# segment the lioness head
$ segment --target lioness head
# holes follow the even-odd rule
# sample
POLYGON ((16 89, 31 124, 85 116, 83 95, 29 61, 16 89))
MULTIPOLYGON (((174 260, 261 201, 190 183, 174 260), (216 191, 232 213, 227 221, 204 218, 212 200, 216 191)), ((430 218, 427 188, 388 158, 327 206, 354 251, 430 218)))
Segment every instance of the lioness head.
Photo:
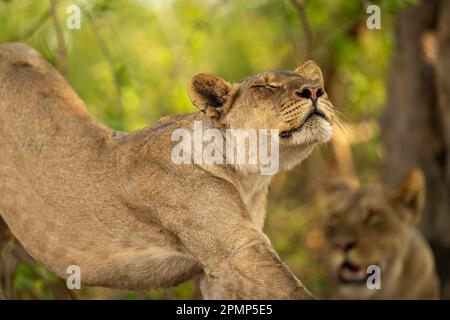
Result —
MULTIPOLYGON (((204 74, 196 74, 190 82, 188 91, 191 102, 208 116, 216 120, 219 124, 232 129, 279 129, 280 149, 280 156, 281 160, 287 154, 295 159, 296 150, 306 156, 312 149, 315 144, 329 140, 332 134, 332 124, 335 119, 332 105, 326 95, 321 69, 312 61, 308 61, 294 71, 284 71, 266 72, 249 77, 238 83, 232 84, 215 76, 204 74)), ((285 159, 284 167, 290 167, 289 159, 285 159)))
POLYGON ((335 292, 339 297, 346 296, 364 298, 368 298, 378 290, 368 290, 366 281, 369 275, 366 269, 372 265, 379 266, 381 271, 381 288, 393 284, 401 271, 403 261, 414 230, 414 226, 419 220, 421 211, 424 204, 424 176, 418 169, 412 171, 403 183, 394 190, 386 190, 382 187, 370 186, 363 188, 357 188, 343 182, 336 184, 332 193, 327 216, 324 227, 330 250, 329 255, 330 270, 335 288, 335 292))

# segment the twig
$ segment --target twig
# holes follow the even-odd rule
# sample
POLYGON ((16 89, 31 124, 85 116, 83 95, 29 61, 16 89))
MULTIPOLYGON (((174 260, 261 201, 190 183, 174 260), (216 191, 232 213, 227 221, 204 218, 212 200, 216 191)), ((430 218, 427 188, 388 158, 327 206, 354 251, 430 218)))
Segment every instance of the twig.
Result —
POLYGON ((116 98, 116 105, 120 112, 122 111, 122 90, 119 77, 117 73, 114 58, 111 53, 106 43, 100 35, 98 31, 97 25, 91 13, 86 9, 85 13, 87 17, 94 35, 101 51, 107 60, 111 70, 114 81, 116 92, 117 97, 116 98))
POLYGON ((63 31, 60 24, 57 12, 56 1, 57 0, 50 0, 51 8, 52 15, 56 34, 57 38, 58 53, 59 59, 59 68, 62 75, 67 79, 68 75, 67 64, 67 58, 63 31))
POLYGON ((306 12, 305 5, 298 0, 290 0, 292 5, 294 6, 297 11, 298 14, 301 22, 305 40, 305 59, 310 58, 311 51, 313 43, 313 34, 312 34, 308 18, 306 12))
POLYGON ((32 36, 44 23, 51 15, 51 9, 49 8, 30 26, 27 30, 17 37, 18 40, 22 42, 32 36))

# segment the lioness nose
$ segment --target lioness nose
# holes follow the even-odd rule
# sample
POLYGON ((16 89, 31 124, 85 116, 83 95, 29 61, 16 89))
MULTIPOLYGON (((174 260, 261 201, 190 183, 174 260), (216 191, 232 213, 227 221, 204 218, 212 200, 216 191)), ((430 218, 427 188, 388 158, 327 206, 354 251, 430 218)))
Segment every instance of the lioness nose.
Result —
POLYGON ((307 87, 300 90, 296 90, 295 93, 296 96, 307 99, 310 99, 315 102, 319 97, 323 95, 323 89, 320 87, 307 87))

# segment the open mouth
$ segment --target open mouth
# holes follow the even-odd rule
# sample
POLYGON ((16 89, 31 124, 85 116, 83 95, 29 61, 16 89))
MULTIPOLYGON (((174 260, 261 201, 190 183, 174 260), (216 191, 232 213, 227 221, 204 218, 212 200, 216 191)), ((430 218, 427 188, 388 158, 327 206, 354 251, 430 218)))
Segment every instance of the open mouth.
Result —
POLYGON ((366 268, 359 266, 358 266, 347 261, 340 266, 338 273, 340 281, 344 284, 365 284, 369 275, 371 275, 366 273, 366 268))
POLYGON ((278 135, 282 138, 287 139, 291 137, 295 133, 301 131, 301 130, 307 121, 309 121, 312 117, 316 116, 324 119, 328 121, 328 120, 324 112, 316 108, 308 114, 304 120, 298 127, 284 131, 283 131, 278 135))

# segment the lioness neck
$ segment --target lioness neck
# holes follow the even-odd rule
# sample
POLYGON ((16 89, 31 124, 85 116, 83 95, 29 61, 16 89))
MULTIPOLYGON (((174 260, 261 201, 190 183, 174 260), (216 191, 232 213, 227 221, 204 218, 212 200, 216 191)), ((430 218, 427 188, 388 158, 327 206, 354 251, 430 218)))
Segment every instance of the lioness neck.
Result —
POLYGON ((439 299, 439 286, 436 274, 434 260, 431 251, 431 249, 423 236, 417 229, 413 229, 411 237, 410 244, 403 263, 403 269, 396 288, 397 290, 395 297, 405 295, 405 298, 418 299, 439 299))
POLYGON ((268 188, 273 176, 266 176, 253 173, 249 174, 243 174, 242 172, 238 172, 237 176, 239 181, 242 188, 241 193, 243 200, 246 205, 248 209, 253 222, 257 228, 261 230, 263 228, 264 224, 266 209, 268 188))

